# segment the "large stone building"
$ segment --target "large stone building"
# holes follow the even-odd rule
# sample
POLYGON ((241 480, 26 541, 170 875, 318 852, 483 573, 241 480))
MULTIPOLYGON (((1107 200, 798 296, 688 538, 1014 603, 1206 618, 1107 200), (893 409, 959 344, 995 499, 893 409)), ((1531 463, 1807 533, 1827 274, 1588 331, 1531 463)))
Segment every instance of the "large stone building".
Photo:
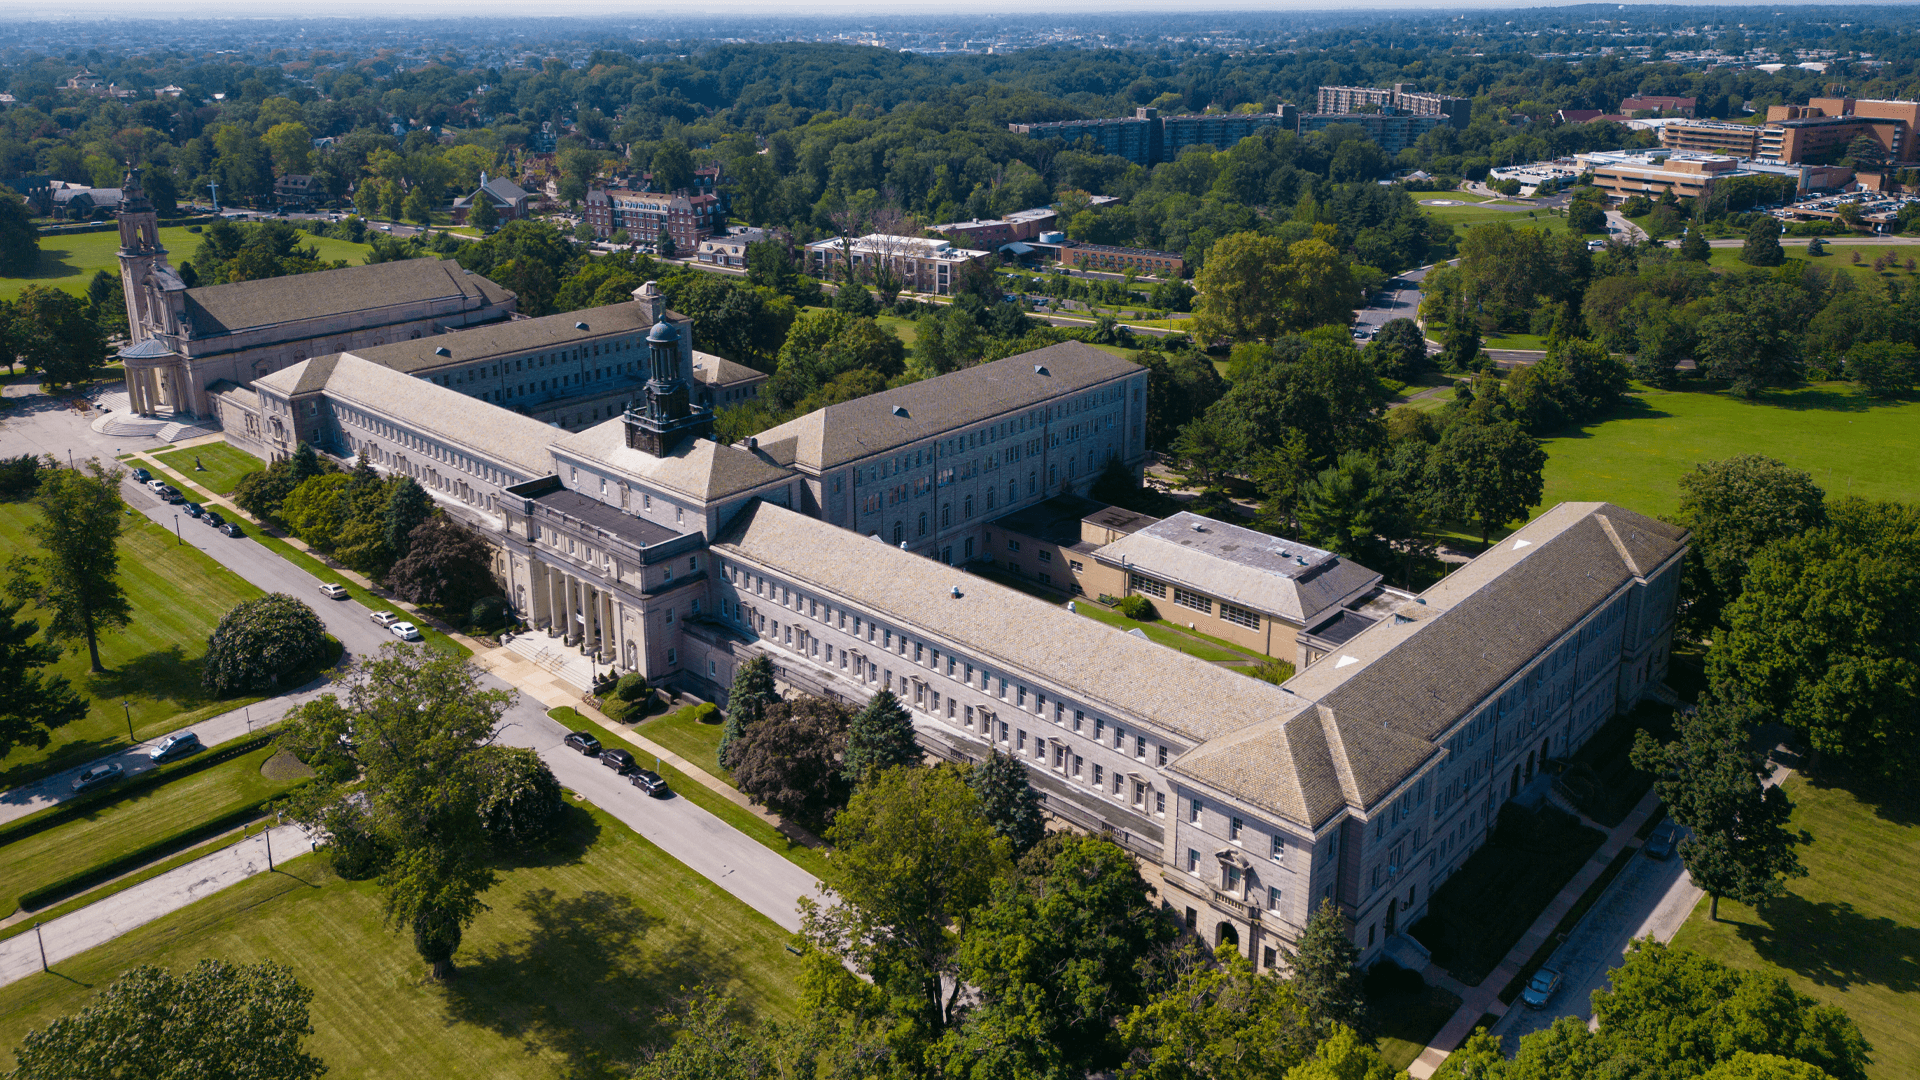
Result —
POLYGON ((733 446, 711 440, 711 411, 695 403, 688 329, 643 289, 633 305, 519 323, 548 341, 477 338, 473 352, 316 356, 254 380, 260 435, 279 454, 304 441, 343 461, 363 452, 377 470, 415 477, 440 505, 494 540, 497 572, 515 609, 535 633, 651 680, 719 697, 748 658, 769 656, 784 687, 858 704, 884 686, 908 704, 925 746, 944 757, 1015 754, 1058 818, 1101 831, 1161 866, 1164 902, 1208 941, 1232 941, 1266 969, 1324 898, 1351 914, 1365 962, 1423 913, 1430 894, 1491 832, 1499 807, 1665 674, 1684 532, 1607 504, 1560 505, 1416 598, 1375 589, 1378 576, 1314 550, 1264 538, 1258 559, 1228 552, 1237 532, 1182 545, 1183 518, 1155 524, 1125 513, 1081 515, 1084 540, 1113 552, 1129 588, 1168 591, 1169 611, 1231 608, 1280 620, 1304 666, 1277 687, 1122 632, 961 570, 1036 515, 1069 516, 1107 463, 1142 468, 1146 373, 1135 364, 1075 342, 1057 345, 820 410, 733 446), (546 418, 532 385, 644 362, 645 383, 633 402, 560 428, 546 418), (595 334, 601 355, 575 355, 595 334))

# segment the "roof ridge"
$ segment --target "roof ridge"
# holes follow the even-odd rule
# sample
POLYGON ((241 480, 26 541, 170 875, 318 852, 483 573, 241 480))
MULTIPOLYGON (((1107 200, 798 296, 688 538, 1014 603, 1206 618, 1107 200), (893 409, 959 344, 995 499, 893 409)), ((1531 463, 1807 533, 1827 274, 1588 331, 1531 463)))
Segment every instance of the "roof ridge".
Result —
POLYGON ((1366 803, 1361 795, 1349 760, 1344 737, 1331 707, 1320 701, 1315 701, 1314 710, 1319 720, 1323 736, 1326 740, 1335 774, 1340 784, 1342 797, 1351 806, 1362 807, 1366 803))
POLYGON ((1593 515, 1621 558, 1623 563, 1637 576, 1641 576, 1644 572, 1632 555, 1609 517, 1604 513, 1596 511, 1593 515))

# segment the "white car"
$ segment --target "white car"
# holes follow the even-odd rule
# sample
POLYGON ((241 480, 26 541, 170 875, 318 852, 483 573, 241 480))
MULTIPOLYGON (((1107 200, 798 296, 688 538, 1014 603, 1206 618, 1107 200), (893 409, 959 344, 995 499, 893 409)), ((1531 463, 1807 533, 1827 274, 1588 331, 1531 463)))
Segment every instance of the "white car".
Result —
POLYGON ((383 627, 390 627, 400 621, 400 616, 391 611, 377 611, 369 614, 369 620, 383 627))
POLYGON ((391 634, 404 641, 420 641, 422 637, 418 628, 409 622, 402 621, 392 624, 389 628, 391 634))

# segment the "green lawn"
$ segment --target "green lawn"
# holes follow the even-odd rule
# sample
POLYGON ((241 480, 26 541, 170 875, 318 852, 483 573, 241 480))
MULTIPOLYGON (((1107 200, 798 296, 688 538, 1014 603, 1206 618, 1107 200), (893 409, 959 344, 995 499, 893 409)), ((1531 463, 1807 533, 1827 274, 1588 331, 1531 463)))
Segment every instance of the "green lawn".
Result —
POLYGON ((1649 391, 1636 396, 1613 418, 1546 439, 1545 506, 1569 500, 1608 500, 1649 515, 1670 515, 1678 509, 1678 478, 1696 463, 1751 452, 1767 454, 1808 472, 1830 495, 1920 501, 1920 474, 1912 466, 1920 457, 1920 402, 1879 403, 1865 397, 1849 384, 1831 383, 1769 393, 1752 403, 1727 393, 1649 391))
POLYGON ((175 471, 195 481, 202 487, 220 495, 229 495, 244 475, 262 470, 266 464, 254 456, 225 443, 215 443, 154 455, 175 471), (194 471, 196 462, 204 466, 205 472, 194 471))
MULTIPOLYGON (((1544 209, 1501 210, 1479 206, 1459 206, 1447 207, 1421 206, 1422 211, 1434 219, 1452 225, 1458 235, 1472 227, 1497 222, 1506 222, 1517 228, 1538 227, 1556 233, 1566 231, 1565 216, 1555 215, 1544 209)), ((1446 198, 1467 198, 1459 193, 1447 193, 1446 198)))
MULTIPOLYGON (((1125 631, 1138 628, 1151 640, 1210 662, 1264 662, 1268 658, 1211 635, 1183 628, 1176 630, 1157 620, 1144 622, 1130 619, 1085 597, 1080 597, 1075 604, 1076 613, 1125 631)), ((975 566, 968 568, 968 572, 1056 605, 1066 604, 1068 598, 1034 582, 998 571, 975 566)))
MULTIPOLYGON (((23 277, 0 277, 0 300, 14 300, 26 286, 34 284, 53 286, 77 294, 83 293, 94 274, 102 269, 117 276, 119 239, 117 230, 74 235, 41 237, 41 258, 34 271, 23 277)), ((371 246, 305 234, 301 243, 316 246, 323 261, 344 259, 351 265, 361 265, 371 246)), ((169 250, 168 260, 176 267, 183 261, 190 261, 202 240, 202 234, 190 233, 185 226, 159 229, 160 242, 169 250)))
MULTIPOLYGON (((257 697, 217 700, 201 687, 201 662, 209 635, 221 616, 237 603, 263 594, 194 547, 179 545, 173 533, 142 517, 130 517, 121 541, 120 581, 134 611, 129 626, 99 637, 104 674, 91 675, 84 642, 69 642, 62 660, 45 670, 68 677, 76 689, 94 703, 86 718, 54 730, 47 748, 19 747, 0 761, 0 789, 10 788, 59 766, 87 760, 126 745, 129 710, 137 741, 252 703, 257 697)), ((37 512, 29 502, 0 503, 0 548, 14 553, 30 549, 24 528, 37 512)), ((27 607, 21 617, 45 618, 27 607)))
POLYGON ((262 765, 276 751, 269 746, 105 805, 90 815, 14 840, 6 845, 6 858, 0 861, 0 912, 13 913, 20 896, 84 870, 114 861, 146 844, 240 811, 291 786, 290 780, 271 780, 262 774, 262 765))
POLYGON ((1720 922, 1708 921, 1708 902, 1703 900, 1672 942, 1733 966, 1778 971, 1795 989, 1844 1008, 1874 1047, 1868 1075, 1879 1080, 1920 1075, 1920 895, 1914 888, 1914 868, 1920 864, 1920 805, 1911 794, 1860 788, 1858 793, 1794 775, 1785 785, 1796 806, 1790 828, 1812 836, 1798 853, 1810 876, 1788 882, 1788 895, 1758 911, 1724 899, 1719 906, 1720 922))
POLYGON ((657 1013, 684 989, 710 983, 735 994, 750 1012, 781 1015, 797 1006, 800 961, 785 951, 786 932, 599 810, 577 806, 565 843, 503 871, 457 954, 458 977, 443 986, 427 982, 409 935, 384 929, 374 883, 339 881, 320 856, 297 859, 66 962, 55 971, 0 988, 0 1046, 14 1047, 26 1031, 83 1006, 92 992, 135 963, 151 963, 181 969, 206 956, 237 962, 272 960, 288 965, 313 993, 311 1050, 327 1061, 335 1077, 626 1077, 638 1052, 662 1037, 657 1013))
MULTIPOLYGON (((647 759, 651 756, 635 752, 639 766, 654 770, 662 776, 676 795, 685 798, 757 842, 781 855, 814 876, 830 883, 839 881, 825 851, 809 847, 784 835, 773 824, 663 761, 647 759)), ((549 710, 548 716, 572 730, 585 730, 608 736, 571 707, 564 706, 549 710)), ((603 745, 620 745, 618 739, 610 736, 601 739, 603 745)), ((681 753, 682 757, 693 762, 701 761, 681 753)), ((641 737, 649 737, 643 726, 640 730, 641 737)), ((710 752, 705 760, 713 759, 710 752)))
POLYGON ((633 729, 636 734, 660 745, 717 777, 731 784, 733 779, 717 764, 717 750, 724 725, 719 714, 713 714, 714 723, 701 723, 692 718, 697 706, 689 706, 645 720, 633 729))
MULTIPOLYGON (((1910 257, 1920 258, 1920 246, 1893 246, 1849 243, 1827 239, 1827 253, 1816 258, 1806 255, 1807 239, 1782 236, 1780 240, 1788 263, 1811 263, 1829 271, 1847 271, 1860 284, 1897 281, 1903 286, 1911 285, 1919 275, 1905 269, 1905 260, 1910 257), (1900 257, 1901 264, 1893 270, 1877 272, 1872 269, 1873 261, 1889 251, 1900 257), (1851 262, 1851 253, 1859 251, 1862 260, 1858 265, 1851 262)), ((1758 269, 1740 261, 1741 247, 1712 248, 1708 265, 1719 271, 1754 271, 1758 269)))

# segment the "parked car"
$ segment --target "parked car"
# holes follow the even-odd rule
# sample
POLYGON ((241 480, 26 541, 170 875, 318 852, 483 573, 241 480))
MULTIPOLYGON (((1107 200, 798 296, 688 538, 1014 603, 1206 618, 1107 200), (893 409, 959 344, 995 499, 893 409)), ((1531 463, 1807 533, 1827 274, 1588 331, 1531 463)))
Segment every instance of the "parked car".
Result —
POLYGON ((165 481, 149 477, 143 484, 151 491, 158 494, 167 487, 165 481))
POLYGON ((1541 968, 1529 981, 1521 996, 1523 1002, 1528 1008, 1543 1009, 1557 990, 1562 980, 1562 974, 1552 969, 1541 968))
POLYGON ((172 486, 163 484, 156 493, 167 503, 178 503, 184 501, 184 497, 180 491, 172 486))
POLYGON ((634 758, 628 751, 621 749, 609 749, 603 751, 600 756, 601 763, 622 775, 633 768, 635 764, 634 758))
POLYGON ((390 627, 402 620, 399 615, 391 611, 377 611, 369 614, 369 620, 383 627, 390 627))
POLYGON ((93 766, 80 773, 72 782, 72 790, 76 792, 84 792, 120 779, 124 773, 123 767, 116 761, 93 766))
POLYGON ((650 797, 661 798, 670 792, 664 779, 650 770, 637 769, 629 774, 629 781, 631 785, 642 790, 650 797))
POLYGON ((224 534, 230 537, 237 538, 244 536, 244 533, 238 524, 229 522, 220 526, 220 531, 224 534))
POLYGON ((151 473, 147 470, 143 468, 135 468, 132 472, 131 476, 136 481, 145 484, 153 479, 151 473))
POLYGON ((1675 848, 1674 828, 1670 823, 1661 825, 1650 836, 1642 848, 1648 856, 1657 860, 1665 860, 1671 856, 1675 848))
POLYGON ((422 641, 422 636, 416 625, 403 621, 392 624, 389 628, 390 633, 403 641, 422 641))
POLYGON ((218 528, 226 524, 224 517, 214 510, 206 510, 201 516, 201 520, 208 525, 218 528))
POLYGON ((583 754, 591 756, 601 752, 602 746, 595 736, 588 732, 582 731, 576 731, 568 734, 563 741, 564 745, 574 749, 583 754))
POLYGON ((191 731, 169 736, 156 745, 149 753, 150 760, 156 763, 161 763, 192 754, 204 748, 197 735, 191 731))
POLYGON ((319 586, 319 591, 325 596, 331 599, 348 599, 349 593, 345 586, 335 583, 324 583, 319 586))

